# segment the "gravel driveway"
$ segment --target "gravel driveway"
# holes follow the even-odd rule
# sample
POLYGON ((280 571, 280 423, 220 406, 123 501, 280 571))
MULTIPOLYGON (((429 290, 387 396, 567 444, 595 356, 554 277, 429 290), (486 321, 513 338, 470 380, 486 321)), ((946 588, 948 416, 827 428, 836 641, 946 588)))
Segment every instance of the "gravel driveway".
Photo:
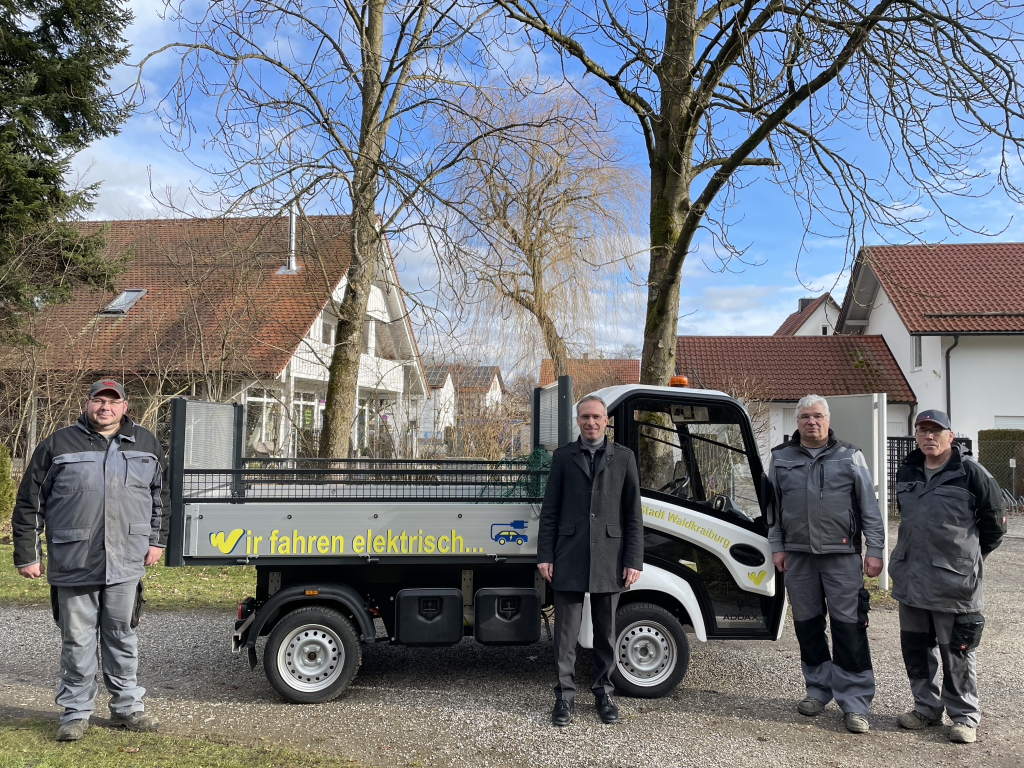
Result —
MULTIPOLYGON (((588 693, 579 697, 576 723, 562 730, 548 725, 555 670, 552 645, 545 641, 529 647, 485 648, 470 641, 443 649, 409 649, 380 644, 364 648, 363 665, 353 685, 339 700, 318 706, 283 703, 264 679, 261 667, 250 673, 244 657, 230 654, 231 614, 186 611, 147 614, 141 629, 140 679, 148 688, 147 705, 164 723, 163 731, 186 734, 222 734, 243 743, 263 739, 351 758, 370 765, 503 766, 805 766, 1023 766, 1024 753, 1024 519, 1011 520, 1011 536, 986 562, 987 626, 978 659, 983 719, 976 745, 950 745, 944 728, 914 734, 897 729, 895 718, 912 704, 899 649, 896 611, 874 610, 869 634, 878 686, 868 735, 847 734, 833 703, 820 718, 806 719, 795 713, 795 703, 803 694, 797 646, 790 621, 781 642, 693 641, 689 672, 673 695, 659 700, 618 699, 623 719, 616 727, 600 724, 588 693)), ((46 610, 2 608, 0 616, 0 714, 6 717, 58 712, 52 701, 60 642, 46 610)), ((589 681, 589 653, 583 652, 578 669, 581 681, 589 681)), ((96 712, 105 716, 105 692, 96 712)))

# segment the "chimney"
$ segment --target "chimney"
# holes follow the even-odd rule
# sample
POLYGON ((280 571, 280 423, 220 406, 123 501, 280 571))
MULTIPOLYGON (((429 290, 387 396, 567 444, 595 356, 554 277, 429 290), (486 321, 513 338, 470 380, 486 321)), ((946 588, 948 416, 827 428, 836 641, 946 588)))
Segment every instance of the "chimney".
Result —
POLYGON ((799 307, 798 311, 802 313, 806 308, 816 300, 814 297, 805 297, 799 299, 798 307, 799 307))
POLYGON ((286 264, 277 270, 277 274, 297 274, 299 270, 296 257, 297 245, 296 225, 297 217, 297 205, 293 202, 289 207, 288 240, 288 255, 286 264))

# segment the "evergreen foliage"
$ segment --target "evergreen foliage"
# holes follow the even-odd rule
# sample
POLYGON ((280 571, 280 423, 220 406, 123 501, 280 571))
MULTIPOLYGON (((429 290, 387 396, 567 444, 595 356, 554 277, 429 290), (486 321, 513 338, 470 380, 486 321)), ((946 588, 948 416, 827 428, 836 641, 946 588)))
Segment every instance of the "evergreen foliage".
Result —
POLYGON ((0 341, 30 341, 19 327, 23 318, 45 304, 69 300, 72 290, 79 285, 112 288, 112 278, 124 267, 124 260, 103 259, 105 240, 102 231, 80 232, 72 223, 92 207, 97 184, 80 189, 69 187, 65 177, 73 154, 96 139, 116 133, 120 124, 129 116, 128 106, 107 87, 111 69, 125 59, 129 50, 121 34, 133 17, 117 0, 0 0, 0 341))
POLYGON ((6 523, 11 517, 15 500, 17 488, 16 484, 12 477, 12 463, 9 450, 6 445, 0 443, 0 525, 6 523))

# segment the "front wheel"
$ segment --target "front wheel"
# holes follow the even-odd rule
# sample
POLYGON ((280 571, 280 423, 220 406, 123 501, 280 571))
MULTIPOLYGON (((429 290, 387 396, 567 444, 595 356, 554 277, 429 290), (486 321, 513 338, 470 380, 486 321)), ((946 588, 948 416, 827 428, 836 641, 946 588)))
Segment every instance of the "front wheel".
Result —
POLYGON ((361 648, 357 634, 350 621, 336 610, 320 606, 308 606, 291 611, 275 626, 268 639, 264 654, 264 669, 269 682, 284 698, 297 703, 317 703, 331 700, 339 696, 355 676, 361 661, 361 648))
POLYGON ((659 698, 673 690, 686 673, 689 660, 689 644, 681 624, 670 612, 658 605, 639 602, 626 604, 618 609, 616 617, 617 640, 616 647, 617 662, 612 674, 612 681, 618 691, 629 696, 643 698, 659 698))

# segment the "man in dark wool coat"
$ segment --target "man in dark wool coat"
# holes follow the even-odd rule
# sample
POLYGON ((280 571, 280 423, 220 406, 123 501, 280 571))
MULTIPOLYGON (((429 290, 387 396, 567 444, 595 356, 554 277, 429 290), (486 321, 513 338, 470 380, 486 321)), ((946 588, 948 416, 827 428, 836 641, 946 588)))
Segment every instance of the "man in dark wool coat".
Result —
POLYGON ((553 726, 569 726, 574 716, 576 648, 585 594, 589 592, 594 636, 593 690, 598 713, 603 723, 616 723, 619 711, 610 696, 613 687, 610 676, 615 664, 615 616, 620 592, 638 580, 643 562, 643 526, 638 470, 632 451, 607 439, 605 434, 608 418, 605 402, 598 396, 589 395, 578 401, 576 420, 581 432, 580 439, 554 451, 540 518, 538 538, 538 568, 554 589, 555 645, 558 673, 552 719, 553 726))

